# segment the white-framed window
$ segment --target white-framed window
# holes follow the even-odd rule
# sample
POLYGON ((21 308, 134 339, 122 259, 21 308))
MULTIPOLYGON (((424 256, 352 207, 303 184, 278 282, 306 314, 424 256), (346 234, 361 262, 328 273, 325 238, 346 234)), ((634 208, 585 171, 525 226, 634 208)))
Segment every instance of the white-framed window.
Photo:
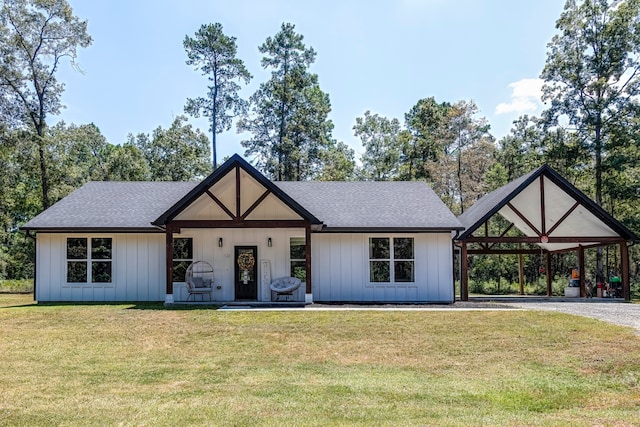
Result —
POLYGON ((374 283, 399 284, 411 283, 415 282, 415 263, 414 238, 410 237, 371 237, 369 240, 369 282, 374 283))
POLYGON ((184 238, 173 238, 173 271, 172 278, 173 282, 184 282, 187 268, 193 261, 193 238, 189 237, 184 238))
POLYGON ((72 284, 97 284, 112 283, 112 267, 113 255, 112 238, 102 237, 69 237, 66 242, 67 274, 67 283, 72 284))
POLYGON ((304 237, 290 237, 290 275, 299 279, 304 283, 306 283, 306 242, 304 237))

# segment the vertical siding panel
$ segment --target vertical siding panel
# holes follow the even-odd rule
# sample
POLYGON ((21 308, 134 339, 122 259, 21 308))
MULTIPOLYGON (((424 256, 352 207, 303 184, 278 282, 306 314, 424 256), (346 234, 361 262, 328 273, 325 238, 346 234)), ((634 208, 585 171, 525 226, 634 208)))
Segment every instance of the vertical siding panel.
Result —
POLYGON ((438 234, 440 246, 439 250, 440 264, 440 291, 441 301, 453 301, 453 275, 452 270, 453 262, 451 244, 452 246, 450 235, 444 234, 438 234))
MULTIPOLYGON (((66 284, 66 238, 56 234, 52 234, 48 236, 48 246, 44 251, 48 260, 48 264, 46 269, 47 277, 45 280, 49 282, 49 292, 50 300, 55 301, 61 301, 64 296, 62 292, 63 288, 66 284), (64 268, 57 264, 64 263, 64 268), (64 241, 64 247, 62 247, 63 243, 64 241)), ((67 295, 67 299, 69 299, 71 295, 67 295)))
POLYGON ((341 245, 342 236, 338 234, 331 235, 331 252, 330 257, 331 261, 330 276, 331 285, 330 298, 333 301, 342 301, 343 298, 340 280, 342 264, 341 262, 342 254, 342 243, 341 245))
POLYGON ((159 283, 160 283, 159 277, 160 271, 163 267, 163 263, 160 261, 165 259, 160 252, 159 238, 155 235, 148 235, 148 244, 150 257, 149 262, 148 298, 149 301, 158 301, 163 300, 160 293, 159 283))
POLYGON ((429 234, 427 242, 427 251, 428 281, 428 301, 439 301, 438 266, 437 241, 432 234, 429 234))
POLYGON ((117 254, 119 250, 119 244, 124 235, 120 234, 110 236, 112 239, 112 253, 111 264, 112 270, 111 279, 111 283, 106 283, 102 291, 101 300, 104 301, 113 301, 115 300, 114 296, 115 288, 117 285, 117 275, 118 269, 117 254))
POLYGON ((316 290, 313 290, 313 294, 314 300, 323 301, 330 301, 331 279, 330 277, 331 261, 330 257, 331 243, 330 235, 322 235, 318 237, 317 255, 316 256, 318 269, 317 270, 317 274, 313 277, 316 284, 316 290))
POLYGON ((148 238, 147 234, 140 234, 138 237, 138 251, 137 258, 138 262, 137 281, 137 289, 134 300, 138 301, 147 300, 148 298, 149 265, 148 238))
POLYGON ((340 284, 342 299, 344 301, 351 301, 352 297, 351 271, 353 267, 350 261, 353 253, 354 248, 352 242, 352 235, 348 234, 340 234, 341 256, 340 284))
POLYGON ((137 258, 138 246, 138 235, 136 234, 130 236, 127 246, 127 265, 126 284, 122 294, 122 300, 126 300, 131 301, 135 300, 136 295, 137 277, 138 262, 137 258))
POLYGON ((37 270, 37 301, 52 301, 52 287, 55 286, 59 289, 61 285, 58 278, 54 279, 51 275, 51 269, 50 267, 53 248, 52 246, 50 234, 42 234, 37 237, 37 246, 38 250, 37 259, 38 263, 37 270))
POLYGON ((416 242, 415 249, 415 267, 416 281, 415 298, 419 301, 429 301, 429 287, 431 286, 429 278, 428 254, 429 234, 424 234, 422 235, 417 235, 415 241, 416 242))

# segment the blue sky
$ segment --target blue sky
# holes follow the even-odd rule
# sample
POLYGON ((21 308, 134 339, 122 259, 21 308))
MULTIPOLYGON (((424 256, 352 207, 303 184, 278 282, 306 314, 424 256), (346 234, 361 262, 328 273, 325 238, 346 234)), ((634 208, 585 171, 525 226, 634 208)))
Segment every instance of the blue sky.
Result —
MULTIPOLYGON (((258 46, 278 31, 282 22, 291 22, 304 37, 304 42, 316 50, 318 57, 310 70, 319 76, 320 87, 330 95, 335 138, 344 141, 361 154, 362 148, 352 129, 356 118, 367 110, 403 121, 404 115, 419 99, 432 96, 438 101, 474 100, 491 125, 493 134, 497 139, 508 133, 513 120, 522 114, 538 114, 543 109, 539 99, 539 75, 546 59, 546 46, 555 32, 555 22, 563 8, 564 0, 487 0, 309 1, 123 0, 69 0, 75 14, 88 22, 88 30, 94 40, 91 46, 79 51, 78 62, 83 72, 76 72, 66 65, 60 69, 58 78, 67 85, 62 100, 66 107, 60 116, 50 118, 50 124, 61 119, 78 124, 95 123, 112 144, 124 143, 128 133, 150 132, 160 125, 166 129, 177 115, 182 115, 186 98, 205 95, 207 82, 198 72, 185 64, 186 56, 182 44, 185 34, 192 36, 202 24, 220 22, 226 34, 237 38, 238 54, 255 78, 240 94, 247 99, 270 73, 261 69, 258 46)), ((249 134, 237 134, 235 127, 218 137, 218 158, 244 152, 239 141, 249 138, 249 134)), ((190 123, 208 133, 208 123, 203 119, 190 119, 190 123)))

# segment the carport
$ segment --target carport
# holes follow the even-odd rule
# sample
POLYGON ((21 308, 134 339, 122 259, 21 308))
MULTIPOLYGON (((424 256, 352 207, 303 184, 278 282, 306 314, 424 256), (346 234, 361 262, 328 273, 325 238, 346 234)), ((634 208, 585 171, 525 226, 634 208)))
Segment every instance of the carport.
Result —
POLYGON ((453 239, 460 252, 460 297, 463 302, 469 299, 468 275, 469 257, 478 254, 496 255, 501 254, 525 254, 542 253, 546 260, 546 274, 547 296, 551 296, 551 254, 572 251, 577 252, 580 288, 580 296, 586 296, 585 284, 584 249, 615 244, 619 249, 623 298, 627 301, 631 299, 629 276, 628 244, 638 242, 638 237, 550 167, 545 165, 484 196, 458 218, 466 230, 453 239), (500 231, 496 232, 496 224, 500 224, 500 231))

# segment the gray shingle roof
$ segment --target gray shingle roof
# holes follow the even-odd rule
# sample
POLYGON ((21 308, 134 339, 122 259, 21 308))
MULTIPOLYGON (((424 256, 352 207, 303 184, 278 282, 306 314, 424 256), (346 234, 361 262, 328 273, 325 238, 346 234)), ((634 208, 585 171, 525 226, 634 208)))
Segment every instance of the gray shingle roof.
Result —
POLYGON ((329 229, 394 229, 398 228, 444 230, 462 229, 461 224, 427 184, 423 182, 276 182, 274 183, 323 222, 329 229))
POLYGON ((89 229, 93 230, 108 229, 155 229, 150 223, 175 203, 196 185, 196 182, 89 182, 38 215, 22 227, 26 230, 33 229, 89 229))
MULTIPOLYGON (((274 184, 325 224, 330 229, 362 229, 453 230, 462 228, 461 224, 451 212, 440 200, 426 183, 420 182, 275 182, 274 184)), ((26 230, 64 230, 75 229, 98 230, 158 230, 150 224, 175 204, 199 183, 191 182, 89 182, 28 222, 22 228, 26 230)))

